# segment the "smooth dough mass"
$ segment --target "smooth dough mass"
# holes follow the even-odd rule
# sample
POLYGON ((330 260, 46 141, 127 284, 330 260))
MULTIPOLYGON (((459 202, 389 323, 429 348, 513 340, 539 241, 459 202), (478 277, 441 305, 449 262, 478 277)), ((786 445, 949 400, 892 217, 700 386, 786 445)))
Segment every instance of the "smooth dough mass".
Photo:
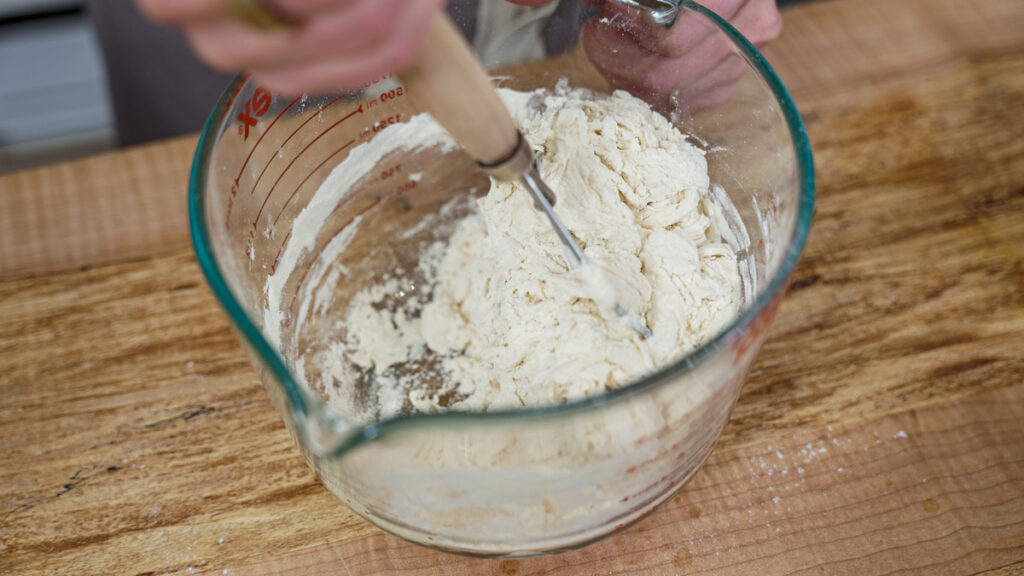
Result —
POLYGON ((711 201, 705 154, 647 104, 625 92, 603 95, 562 85, 555 90, 525 93, 502 90, 502 97, 537 154, 542 176, 557 194, 556 209, 602 277, 595 280, 594 270, 571 269, 553 230, 519 183, 494 182, 488 194, 477 201, 478 210, 459 222, 450 242, 425 250, 420 266, 433 285, 433 299, 418 312, 381 310, 376 305, 388 291, 387 282, 356 295, 349 308, 346 339, 332 347, 333 354, 377 374, 379 417, 406 411, 482 411, 554 404, 604 393, 667 364, 706 341, 734 317, 740 304, 740 279, 736 254, 723 239, 721 209, 711 201), (437 359, 445 385, 431 389, 418 388, 406 379, 386 377, 404 364, 427 356, 437 359), (594 291, 602 285, 614 290, 614 298, 649 325, 654 335, 645 341, 628 329, 608 307, 608 289, 594 291))

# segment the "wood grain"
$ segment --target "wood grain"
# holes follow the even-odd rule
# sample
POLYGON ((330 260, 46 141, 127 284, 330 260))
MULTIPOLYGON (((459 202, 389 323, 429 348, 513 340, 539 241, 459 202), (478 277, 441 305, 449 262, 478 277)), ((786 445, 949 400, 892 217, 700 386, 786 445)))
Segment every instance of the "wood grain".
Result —
POLYGON ((238 561, 251 555, 253 543, 269 555, 328 540, 324 525, 345 534, 364 534, 372 529, 352 515, 319 485, 292 444, 189 254, 101 267, 83 272, 0 283, 0 370, 4 399, 0 414, 0 433, 5 461, 0 477, 0 565, 11 574, 106 574, 180 571, 207 563, 213 557, 238 561), (279 538, 266 539, 268 526, 280 525, 279 538))
POLYGON ((186 198, 190 163, 197 137, 187 136, 81 160, 0 175, 0 278, 37 274, 182 251, 188 247, 186 198))
POLYGON ((701 473, 672 503, 617 538, 559 556, 504 561, 455 558, 376 533, 241 567, 238 572, 252 576, 357 574, 452 575, 500 574, 537 575, 690 574, 747 575, 753 573, 796 574, 970 574, 990 566, 1017 562, 1024 551, 1024 410, 1024 388, 1017 387, 990 394, 975 394, 956 406, 942 406, 861 422, 854 426, 813 426, 788 436, 781 442, 738 449, 723 443, 701 473))
POLYGON ((569 554, 522 560, 474 560, 436 553, 399 541, 356 518, 315 480, 289 439, 187 250, 183 194, 191 143, 186 139, 0 178, 0 472, 0 573, 21 575, 162 574, 473 574, 524 575, 617 574, 1024 574, 1024 142, 1024 114, 1024 7, 1017 1, 835 0, 800 4, 786 11, 786 32, 768 53, 805 115, 816 155, 820 191, 816 220, 806 254, 725 432, 705 467, 675 500, 621 535, 569 554), (135 199, 107 210, 121 192, 135 199))

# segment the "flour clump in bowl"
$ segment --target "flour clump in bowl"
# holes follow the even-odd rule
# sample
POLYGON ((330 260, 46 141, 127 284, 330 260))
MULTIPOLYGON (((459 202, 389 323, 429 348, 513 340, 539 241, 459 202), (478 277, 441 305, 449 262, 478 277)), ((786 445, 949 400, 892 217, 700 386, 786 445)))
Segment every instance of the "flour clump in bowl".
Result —
MULTIPOLYGON (((380 305, 399 285, 392 277, 356 294, 348 304, 344 335, 316 359, 321 374, 342 383, 356 372, 373 372, 375 418, 413 411, 489 411, 556 404, 605 393, 667 365, 706 342, 736 317, 741 301, 741 282, 736 252, 729 246, 721 207, 713 201, 704 151, 644 102, 620 90, 608 96, 561 84, 554 91, 500 92, 539 160, 541 175, 557 194, 556 210, 593 264, 573 270, 554 231, 519 183, 494 182, 484 197, 460 200, 473 204, 446 242, 435 242, 422 251, 418 265, 418 276, 430 285, 432 298, 395 307, 380 305), (650 327, 653 336, 644 340, 622 323, 607 303, 617 300, 650 327), (435 385, 416 385, 427 375, 435 385)), ((338 385, 321 385, 331 404, 344 404, 338 385)))

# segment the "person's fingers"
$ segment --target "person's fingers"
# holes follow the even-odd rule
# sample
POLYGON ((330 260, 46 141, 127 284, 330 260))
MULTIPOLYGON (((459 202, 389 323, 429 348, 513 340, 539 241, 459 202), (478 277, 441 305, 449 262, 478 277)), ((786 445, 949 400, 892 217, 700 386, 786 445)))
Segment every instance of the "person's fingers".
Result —
MULTIPOLYGON (((590 28, 605 27, 614 28, 632 38, 635 44, 650 53, 668 57, 679 57, 686 54, 709 37, 720 33, 717 27, 700 14, 690 11, 683 11, 670 28, 657 24, 642 10, 607 1, 602 4, 599 13, 587 23, 590 28)), ((741 0, 717 0, 722 13, 731 16, 736 13, 741 0)))
MULTIPOLYGON (((618 3, 606 1, 600 4, 601 9, 595 20, 609 26, 614 26, 633 37, 638 44, 650 52, 670 57, 678 57, 684 55, 707 37, 718 33, 718 29, 699 14, 685 10, 670 28, 655 24, 642 10, 624 6, 618 3)), ((782 19, 774 0, 705 0, 704 6, 727 20, 756 45, 761 46, 775 39, 781 31, 782 19)))
POLYGON ((163 24, 181 24, 219 18, 230 14, 230 7, 227 0, 136 0, 136 4, 145 17, 155 22, 163 24))
MULTIPOLYGON (((760 47, 777 38, 782 29, 782 17, 774 0, 704 0, 703 5, 727 21, 749 40, 760 47)), ((656 36, 658 42, 656 51, 669 56, 679 56, 688 51, 695 42, 695 36, 703 37, 716 32, 718 29, 701 16, 687 10, 667 33, 656 36)))
POLYGON ((387 40, 394 20, 394 11, 404 7, 406 0, 374 0, 370 2, 353 3, 348 7, 323 14, 295 29, 259 31, 231 18, 221 18, 208 23, 194 25, 188 29, 188 36, 194 48, 206 62, 215 68, 226 71, 257 68, 266 69, 313 61, 334 56, 342 57, 354 53, 369 51, 387 40))
POLYGON ((401 69, 412 61, 412 53, 393 47, 365 55, 341 59, 325 59, 289 67, 266 69, 252 69, 253 77, 263 85, 272 91, 290 95, 305 93, 318 93, 352 89, 381 75, 382 71, 401 69))
POLYGON ((281 53, 281 48, 291 42, 297 31, 287 29, 255 30, 250 26, 229 17, 220 17, 207 22, 190 26, 184 30, 193 49, 206 64, 217 70, 225 72, 236 72, 249 67, 254 62, 260 61, 269 55, 281 53))
MULTIPOLYGON (((591 61, 613 87, 627 90, 664 112, 677 105, 691 111, 697 107, 720 103, 733 95, 737 82, 749 68, 729 39, 704 17, 694 12, 685 11, 670 28, 659 27, 634 9, 626 9, 612 2, 604 2, 599 15, 584 26, 582 43, 591 61)), ((773 0, 706 0, 705 6, 727 19, 756 45, 761 46, 777 37, 781 29, 781 17, 773 0)))
POLYGON ((747 39, 760 48, 779 37, 783 24, 782 16, 774 0, 748 0, 735 15, 731 22, 747 39))
POLYGON ((590 61, 614 87, 622 87, 627 84, 631 84, 637 70, 642 69, 646 61, 652 58, 652 54, 637 44, 632 36, 620 28, 608 25, 595 18, 583 27, 581 42, 590 61))
MULTIPOLYGON (((230 0, 136 0, 139 9, 149 19, 160 24, 189 25, 217 20, 227 17, 235 17, 230 0)), ((324 12, 348 8, 358 4, 374 4, 379 0, 254 0, 269 10, 292 20, 302 21, 324 12)))
POLYGON ((667 56, 651 52, 635 43, 630 35, 620 30, 589 22, 584 30, 583 43, 590 60, 614 87, 627 89, 651 101, 676 90, 681 86, 694 81, 715 67, 731 53, 731 45, 723 35, 705 35, 699 43, 690 47, 685 54, 678 56, 667 56))
POLYGON ((636 45, 645 49, 650 52, 658 52, 656 33, 659 26, 653 23, 645 12, 639 9, 625 6, 614 2, 604 2, 601 6, 598 14, 588 21, 588 26, 596 28, 601 27, 606 28, 605 32, 610 35, 614 34, 629 37, 636 45))
POLYGON ((267 8, 297 20, 302 21, 312 16, 354 7, 359 4, 372 3, 378 0, 260 0, 267 8))
POLYGON ((678 86, 674 92, 675 96, 675 111, 683 113, 691 113, 713 101, 716 105, 724 102, 721 97, 726 95, 731 96, 734 92, 739 81, 749 71, 749 66, 739 55, 734 53, 723 59, 715 65, 705 70, 692 81, 678 86))
POLYGON ((399 71, 411 64, 429 28, 429 24, 443 5, 444 0, 423 0, 413 3, 408 3, 406 8, 397 18, 386 39, 369 50, 342 58, 330 57, 288 67, 262 68, 258 67, 250 69, 255 78, 271 90, 289 94, 353 89, 366 82, 380 77, 383 73, 399 71))
POLYGON ((669 108, 667 112, 661 111, 667 115, 672 115, 677 118, 688 116, 702 110, 722 105, 728 102, 734 98, 738 89, 736 82, 712 88, 702 92, 678 96, 678 105, 669 108))
MULTIPOLYGON (((671 27, 667 28, 659 26, 655 26, 647 47, 656 53, 669 57, 680 57, 690 52, 694 47, 703 43, 708 37, 715 36, 720 33, 717 27, 701 14, 688 10, 684 10, 671 27)), ((730 22, 749 0, 704 0, 704 6, 730 22)))
POLYGON ((703 0, 702 5, 715 13, 724 19, 731 22, 737 13, 747 4, 752 0, 703 0))

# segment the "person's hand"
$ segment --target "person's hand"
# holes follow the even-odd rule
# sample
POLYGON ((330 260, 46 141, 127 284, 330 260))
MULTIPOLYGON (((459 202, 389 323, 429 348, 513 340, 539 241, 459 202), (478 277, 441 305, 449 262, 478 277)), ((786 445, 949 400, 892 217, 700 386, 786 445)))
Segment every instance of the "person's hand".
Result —
MULTIPOLYGON (((256 1, 269 10, 294 24, 289 28, 259 30, 241 20, 231 9, 230 0, 135 0, 143 13, 154 22, 182 27, 198 56, 213 68, 227 72, 249 71, 263 85, 274 91, 292 94, 357 88, 386 74, 399 71, 412 62, 436 13, 443 7, 445 0, 268 0, 256 1)), ((514 3, 533 6, 545 4, 553 0, 508 0, 514 3)))
POLYGON ((272 0, 264 0, 265 7, 295 23, 291 27, 259 30, 240 20, 231 10, 229 0, 135 0, 143 13, 153 21, 182 27, 199 57, 214 68, 228 72, 248 71, 269 90, 293 94, 356 88, 385 74, 399 70, 412 62, 434 16, 443 6, 445 0, 272 0))
MULTIPOLYGON (((730 98, 739 79, 748 67, 734 52, 730 42, 703 18, 696 14, 684 12, 670 29, 655 24, 641 11, 606 0, 585 0, 601 7, 598 15, 590 20, 584 28, 583 45, 591 61, 613 87, 627 90, 662 110, 693 110, 723 102, 730 98)), ((703 0, 704 5, 728 21, 759 48, 778 37, 782 27, 782 19, 774 0, 703 0)))

